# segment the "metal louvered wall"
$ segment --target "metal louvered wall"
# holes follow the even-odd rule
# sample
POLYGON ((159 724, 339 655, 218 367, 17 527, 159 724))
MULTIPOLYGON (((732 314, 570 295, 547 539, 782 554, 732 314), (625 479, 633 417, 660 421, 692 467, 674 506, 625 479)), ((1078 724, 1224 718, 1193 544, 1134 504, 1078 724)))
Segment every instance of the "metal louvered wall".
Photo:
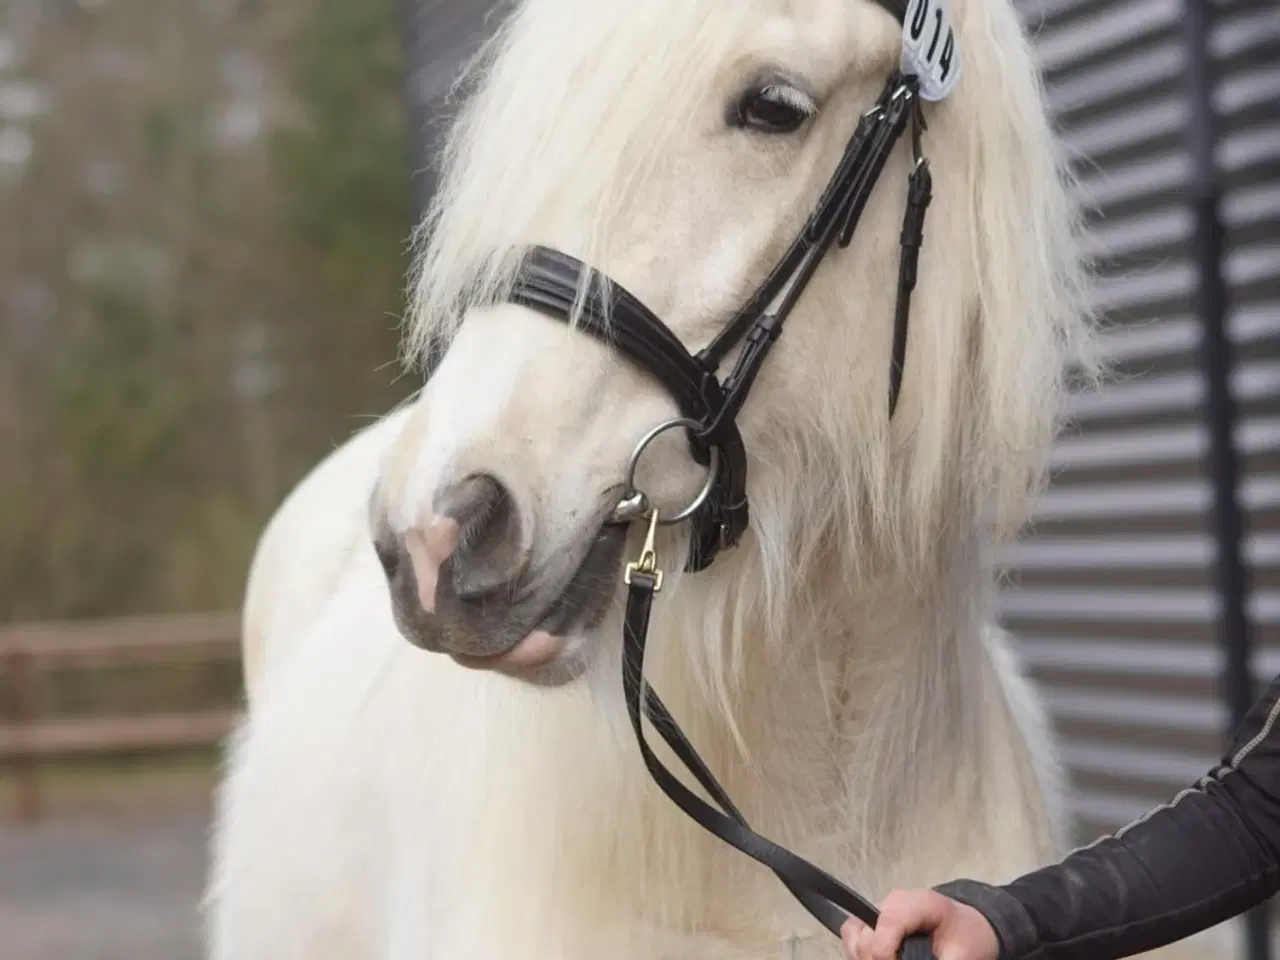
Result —
MULTIPOLYGON (((1116 828, 1204 773, 1219 755, 1226 716, 1217 682, 1223 658, 1215 640, 1218 605, 1213 576, 1212 491, 1205 467, 1211 439, 1204 423, 1205 384, 1197 356, 1202 329, 1191 302, 1198 270, 1189 250, 1194 218, 1187 199, 1192 167, 1182 138, 1190 113, 1181 80, 1185 61, 1179 0, 1028 0, 1020 3, 1046 71, 1050 103, 1092 206, 1091 248, 1102 266, 1095 302, 1106 313, 1108 353, 1117 377, 1104 390, 1073 398, 1067 411, 1076 423, 1053 453, 1053 480, 1037 511, 1033 533, 1008 554, 1014 580, 1001 599, 1006 624, 1015 632, 1060 725, 1078 788, 1075 801, 1083 838, 1116 828)), ((1221 71, 1214 96, 1224 121, 1217 156, 1227 184, 1223 215, 1227 230, 1228 328, 1238 360, 1231 380, 1241 411, 1236 441, 1242 457, 1242 503, 1247 512, 1244 552, 1253 574, 1252 613, 1263 681, 1280 671, 1280 324, 1280 9, 1271 1, 1223 3, 1209 44, 1221 71)))
MULTIPOLYGON (((1093 206, 1089 244, 1101 270, 1095 298, 1110 329, 1106 340, 1116 376, 1102 392, 1074 397, 1067 410, 1075 423, 1053 453, 1053 481, 1037 510, 1034 529, 1008 555, 1012 580, 1001 596, 1002 614, 1054 716, 1071 776, 1079 842, 1113 831, 1197 780, 1218 761, 1231 720, 1223 692, 1222 598, 1218 591, 1207 381, 1202 365, 1203 318, 1196 313, 1194 165, 1186 134, 1196 118, 1187 85, 1186 0, 1015 0, 1037 45, 1056 122, 1076 164, 1085 200, 1093 206)), ((1238 499, 1243 516, 1242 558, 1247 568, 1255 692, 1280 672, 1280 5, 1271 0, 1217 0, 1207 38, 1218 127, 1214 158, 1223 192, 1225 327, 1235 355, 1229 382, 1237 405, 1238 499)), ((1242 955, 1240 941, 1223 939, 1214 956, 1242 955)))

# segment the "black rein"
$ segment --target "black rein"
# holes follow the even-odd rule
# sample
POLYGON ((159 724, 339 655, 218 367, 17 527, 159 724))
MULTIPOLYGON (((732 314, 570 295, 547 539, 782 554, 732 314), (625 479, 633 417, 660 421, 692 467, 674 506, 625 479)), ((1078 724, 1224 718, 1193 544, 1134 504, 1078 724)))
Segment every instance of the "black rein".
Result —
MULTIPOLYGON (((908 180, 889 371, 888 416, 892 417, 898 401, 905 362, 908 321, 926 215, 932 192, 931 173, 920 148, 924 125, 918 77, 895 71, 851 135, 839 164, 810 217, 778 263, 711 342, 694 355, 640 299, 575 258, 541 245, 528 249, 506 299, 576 325, 624 355, 664 386, 690 427, 687 432, 692 457, 713 471, 706 496, 691 514, 692 535, 684 570, 695 573, 709 566, 721 550, 737 544, 747 528, 746 455, 736 419, 775 341, 832 244, 847 247, 892 151, 910 125, 913 165, 908 180), (716 372, 736 348, 740 353, 723 381, 716 372)), ((773 871, 808 912, 837 938, 850 915, 874 927, 880 914, 871 903, 825 871, 755 832, 690 744, 656 692, 643 680, 643 663, 652 602, 663 578, 651 546, 659 514, 651 509, 645 553, 626 570, 628 591, 624 624, 623 681, 628 712, 645 766, 664 793, 699 825, 773 871), (658 760, 644 736, 644 716, 720 809, 702 800, 658 760)), ((932 960, 929 937, 915 935, 904 942, 902 960, 932 960)), ((878 0, 905 28, 907 0, 878 0)))
MULTIPOLYGON (((892 416, 900 393, 909 315, 926 212, 932 193, 931 173, 919 146, 924 123, 915 79, 894 72, 873 108, 863 115, 828 186, 799 235, 754 294, 707 346, 695 355, 639 299, 573 257, 542 246, 529 249, 508 300, 567 321, 576 314, 579 327, 619 351, 659 381, 676 402, 682 416, 699 425, 688 433, 692 456, 705 465, 712 446, 721 452, 710 495, 692 517, 693 535, 685 567, 691 573, 707 568, 721 549, 734 546, 747 528, 746 456, 736 417, 783 326, 833 242, 846 247, 892 150, 910 124, 914 165, 908 181, 889 379, 888 416, 892 416), (738 345, 742 348, 729 374, 721 382, 716 369, 738 345)), ((837 937, 850 914, 874 927, 879 913, 872 904, 824 870, 754 832, 684 735, 660 698, 643 680, 643 659, 653 596, 660 587, 660 571, 630 567, 624 629, 623 680, 629 715, 645 765, 656 783, 675 804, 705 829, 772 870, 810 914, 837 937), (720 809, 700 799, 660 762, 644 737, 642 713, 720 809)), ((904 943, 903 960, 929 960, 932 956, 928 937, 911 937, 904 943)))

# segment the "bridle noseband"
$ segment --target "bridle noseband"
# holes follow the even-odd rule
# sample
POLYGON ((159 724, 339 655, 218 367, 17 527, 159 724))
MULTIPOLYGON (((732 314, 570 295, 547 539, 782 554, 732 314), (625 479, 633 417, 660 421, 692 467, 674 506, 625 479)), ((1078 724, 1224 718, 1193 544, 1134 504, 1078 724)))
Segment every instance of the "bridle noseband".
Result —
MULTIPOLYGON (((911 298, 933 181, 921 145, 924 124, 919 76, 895 69, 873 107, 863 114, 829 183, 800 233, 751 297, 708 345, 694 355, 638 298, 573 257, 541 245, 528 249, 506 299, 565 321, 577 316, 580 327, 629 358, 636 366, 656 378, 675 401, 681 416, 656 426, 639 442, 628 465, 624 493, 609 522, 628 523, 646 517, 648 530, 640 556, 625 569, 628 594, 624 625, 623 681, 630 718, 646 768, 667 796, 703 827, 774 871, 796 898, 828 930, 837 936, 850 913, 873 927, 879 914, 872 904, 820 868, 754 832, 676 724, 659 697, 642 679, 643 657, 653 595, 661 589, 663 576, 654 544, 657 526, 689 520, 692 535, 685 571, 704 571, 722 550, 737 545, 748 526, 745 450, 736 419, 773 344, 832 244, 848 247, 861 215, 893 149, 910 125, 913 164, 908 182, 889 374, 888 417, 894 413, 901 387, 911 298), (664 519, 633 482, 636 466, 647 445, 664 431, 684 428, 693 458, 708 468, 708 480, 691 505, 664 519), (642 728, 642 712, 718 807, 706 803, 666 769, 650 749, 642 728), (722 381, 716 372, 735 348, 740 348, 734 365, 722 381)), ((931 0, 880 0, 918 44, 931 0), (907 2, 916 4, 911 25, 906 24, 907 2)), ((904 944, 903 957, 931 958, 928 937, 911 937, 904 944)), ((935 33, 930 58, 939 43, 935 33)))

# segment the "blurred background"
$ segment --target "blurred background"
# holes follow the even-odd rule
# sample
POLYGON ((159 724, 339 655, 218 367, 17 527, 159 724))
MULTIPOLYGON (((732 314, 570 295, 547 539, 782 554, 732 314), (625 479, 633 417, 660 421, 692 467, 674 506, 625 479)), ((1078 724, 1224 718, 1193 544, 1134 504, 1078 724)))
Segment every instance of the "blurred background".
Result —
MULTIPOLYGON (((260 529, 287 490, 325 453, 416 387, 397 359, 408 233, 432 186, 429 164, 447 116, 445 92, 489 25, 490 3, 474 0, 0 0, 0 959, 184 960, 199 956, 197 904, 218 744, 241 705, 236 629, 247 564, 260 529)), ((1116 828, 1200 777, 1216 759, 1236 717, 1280 668, 1280 5, 1273 0, 1017 0, 1046 72, 1049 100, 1093 211, 1091 241, 1115 378, 1103 392, 1075 397, 1034 528, 1008 556, 1009 578, 999 602, 1064 739, 1079 841, 1116 828)), ((1280 926, 1262 912, 1200 939, 1203 957, 1254 960, 1280 955, 1280 926)))

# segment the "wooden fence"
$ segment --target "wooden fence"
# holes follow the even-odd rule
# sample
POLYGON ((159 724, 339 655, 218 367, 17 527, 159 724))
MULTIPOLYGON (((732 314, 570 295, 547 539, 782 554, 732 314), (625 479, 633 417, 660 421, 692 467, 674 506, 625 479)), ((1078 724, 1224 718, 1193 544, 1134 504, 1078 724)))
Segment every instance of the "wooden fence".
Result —
POLYGON ((232 707, 128 716, 42 717, 38 693, 41 675, 48 670, 79 670, 232 660, 239 656, 240 619, 237 612, 190 615, 133 617, 102 621, 52 622, 0 626, 0 677, 6 695, 0 705, 0 765, 13 771, 16 781, 18 818, 25 821, 39 820, 43 807, 40 783, 40 764, 51 760, 139 751, 195 748, 215 745, 230 731, 239 712, 232 707))

